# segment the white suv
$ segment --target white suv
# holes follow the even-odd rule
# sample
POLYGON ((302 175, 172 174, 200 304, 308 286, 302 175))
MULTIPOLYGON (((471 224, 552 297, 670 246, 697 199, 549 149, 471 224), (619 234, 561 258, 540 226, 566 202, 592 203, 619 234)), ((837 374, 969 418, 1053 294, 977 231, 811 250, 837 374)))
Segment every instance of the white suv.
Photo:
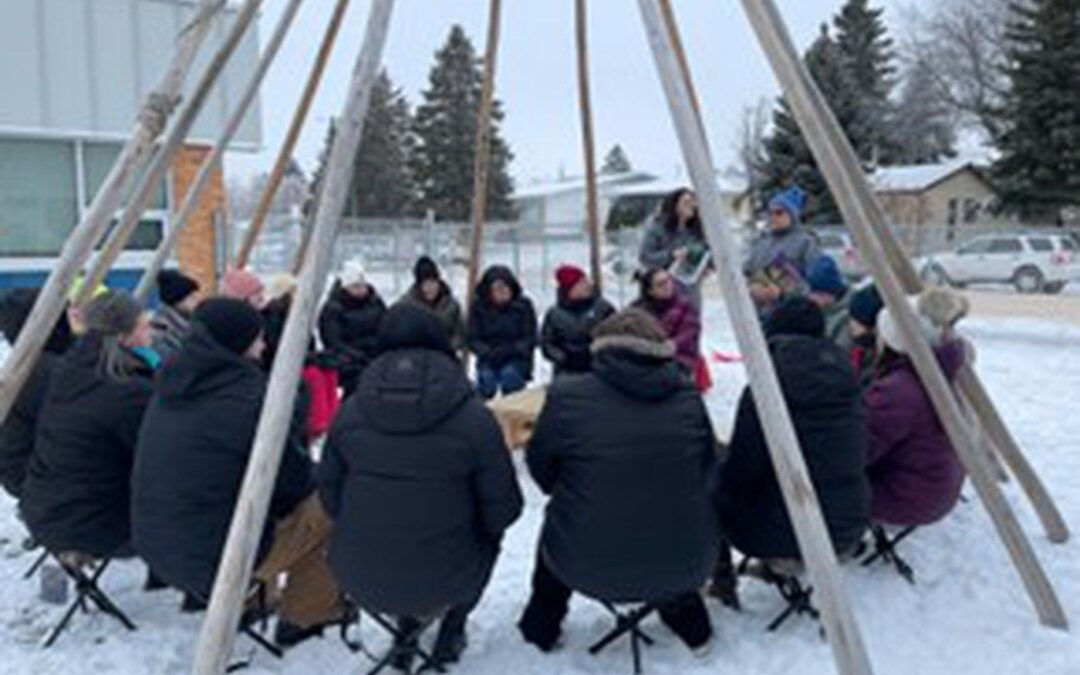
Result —
POLYGON ((1076 245, 1069 236, 1054 234, 1030 234, 1010 235, 982 235, 969 241, 953 251, 927 257, 922 267, 922 278, 930 284, 962 286, 972 283, 1011 283, 1021 293, 1060 293, 1076 274, 1074 265, 1076 245))

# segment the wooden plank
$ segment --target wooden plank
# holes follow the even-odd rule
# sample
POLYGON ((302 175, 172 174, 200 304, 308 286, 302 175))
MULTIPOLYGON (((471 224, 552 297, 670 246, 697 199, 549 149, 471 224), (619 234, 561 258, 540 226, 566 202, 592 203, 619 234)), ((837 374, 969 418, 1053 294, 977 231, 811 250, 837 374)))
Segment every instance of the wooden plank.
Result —
POLYGON ((742 0, 744 8, 772 66, 795 116, 824 174, 832 192, 887 305, 897 321, 914 365, 955 448, 1009 553, 1042 622, 1050 627, 1066 628, 1068 623, 1059 599, 1004 497, 973 443, 958 403, 929 343, 921 333, 902 286, 888 260, 884 247, 868 223, 876 220, 884 225, 884 218, 853 149, 798 55, 773 0, 742 0))
POLYGON ((137 170, 146 160, 179 102, 181 89, 191 66, 211 26, 211 20, 226 4, 226 0, 201 0, 191 20, 179 34, 175 53, 161 81, 147 97, 139 113, 132 133, 86 213, 66 241, 58 259, 37 299, 24 327, 0 373, 0 421, 5 419, 38 359, 48 337, 65 309, 67 295, 77 274, 107 230, 137 170))
POLYGON ((586 0, 575 0, 575 16, 579 105, 581 121, 586 190, 586 230, 590 247, 590 264, 591 274, 598 293, 602 293, 603 283, 603 274, 597 188, 595 150, 588 64, 588 25, 586 0))
POLYGON ((740 349, 745 357, 751 387, 772 460, 802 554, 815 590, 815 601, 820 606, 823 622, 839 671, 845 675, 864 675, 874 672, 844 589, 837 561, 821 511, 766 344, 740 263, 734 238, 723 220, 712 157, 669 42, 657 0, 637 0, 692 182, 699 195, 705 229, 717 266, 717 274, 740 349))
POLYGON ((546 387, 536 387, 490 401, 487 405, 498 421, 508 447, 512 450, 522 450, 531 438, 539 415, 546 401, 546 387))
POLYGON ((90 293, 102 283, 136 230, 144 212, 155 197, 178 152, 182 147, 229 61, 241 43, 245 34, 256 18, 263 0, 247 0, 234 19, 225 40, 215 53, 166 138, 143 173, 131 199, 121 214, 118 224, 90 267, 77 302, 82 303, 90 299, 90 293))
POLYGON ((275 60, 294 21, 303 0, 289 0, 241 96, 209 154, 200 168, 194 182, 187 191, 181 206, 143 273, 134 294, 137 300, 145 303, 156 284, 157 276, 172 254, 181 233, 198 208, 205 188, 209 185, 216 169, 221 163, 233 139, 241 127, 251 106, 256 99, 262 83, 275 60))
POLYGON ((198 675, 222 675, 229 661, 260 538, 265 524, 273 488, 286 442, 302 366, 318 301, 326 282, 338 229, 353 176, 354 159, 359 145, 373 85, 382 59, 393 7, 393 0, 372 0, 365 36, 354 69, 337 135, 331 149, 323 194, 314 221, 315 232, 273 367, 249 462, 217 575, 207 614, 200 633, 192 672, 198 675))
MULTIPOLYGON (((295 112, 273 168, 256 207, 252 220, 237 254, 234 266, 239 269, 246 268, 255 245, 263 229, 268 215, 286 172, 292 161, 294 151, 309 114, 345 16, 350 0, 337 0, 335 7, 322 39, 317 56, 300 98, 300 103, 295 112)), ((293 274, 299 274, 301 263, 306 252, 310 223, 301 234, 303 238, 293 266, 293 274)))
POLYGON ((473 228, 466 288, 466 315, 469 315, 483 259, 483 237, 486 215, 490 153, 491 127, 494 99, 494 89, 500 34, 502 0, 490 0, 489 5, 487 41, 483 63, 483 80, 481 101, 477 116, 477 125, 475 139, 474 180, 472 212, 472 222, 473 228))

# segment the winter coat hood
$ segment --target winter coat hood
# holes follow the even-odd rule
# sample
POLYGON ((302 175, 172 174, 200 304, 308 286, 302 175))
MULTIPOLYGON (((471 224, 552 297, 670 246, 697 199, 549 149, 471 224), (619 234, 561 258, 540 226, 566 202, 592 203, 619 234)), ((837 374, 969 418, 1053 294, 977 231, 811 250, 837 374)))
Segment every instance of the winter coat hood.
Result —
POLYGON ((203 326, 197 323, 192 326, 190 336, 183 350, 177 354, 172 363, 160 372, 156 386, 156 392, 162 400, 170 404, 195 400, 208 393, 228 387, 233 383, 257 375, 261 380, 265 377, 256 363, 235 354, 213 340, 203 326))
POLYGON ((502 281, 510 288, 512 295, 512 303, 522 296, 523 290, 518 280, 510 268, 502 265, 494 265, 485 271, 476 289, 476 303, 490 307, 490 291, 493 284, 497 281, 502 281))
POLYGON ((649 401, 661 401, 669 398, 680 390, 693 389, 677 362, 670 358, 659 358, 654 354, 642 354, 639 349, 612 342, 610 347, 598 350, 594 356, 593 369, 598 378, 608 385, 633 398, 649 401))
MULTIPOLYGON (((101 371, 103 343, 101 334, 92 331, 81 338, 69 351, 65 356, 62 367, 56 369, 53 375, 53 385, 50 389, 50 399, 64 403, 75 401, 101 386, 105 378, 101 371)), ((132 354, 131 359, 139 364, 132 378, 142 378, 149 379, 153 377, 153 370, 147 365, 143 364, 140 358, 132 354)))
POLYGON ((427 350, 408 349, 385 353, 375 360, 363 374, 355 398, 368 414, 368 421, 374 429, 390 435, 414 435, 430 430, 448 417, 472 396, 472 390, 459 364, 446 354, 427 350))

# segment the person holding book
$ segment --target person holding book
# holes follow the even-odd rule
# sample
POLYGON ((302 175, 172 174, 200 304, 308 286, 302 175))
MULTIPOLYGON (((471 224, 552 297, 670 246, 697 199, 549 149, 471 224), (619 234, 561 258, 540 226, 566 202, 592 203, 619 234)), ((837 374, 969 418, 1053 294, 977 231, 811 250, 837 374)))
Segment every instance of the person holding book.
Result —
POLYGON ((750 283, 750 293, 762 316, 766 315, 785 298, 807 295, 809 290, 807 279, 812 263, 822 256, 818 240, 812 231, 802 225, 802 213, 806 199, 805 191, 795 186, 773 196, 769 205, 770 218, 769 227, 752 242, 743 270, 750 283))
POLYGON ((711 256, 705 236, 695 193, 688 188, 680 188, 667 196, 663 201, 658 215, 646 231, 639 254, 639 261, 643 268, 661 268, 669 271, 693 305, 700 311, 702 298, 700 284, 711 262, 711 256))

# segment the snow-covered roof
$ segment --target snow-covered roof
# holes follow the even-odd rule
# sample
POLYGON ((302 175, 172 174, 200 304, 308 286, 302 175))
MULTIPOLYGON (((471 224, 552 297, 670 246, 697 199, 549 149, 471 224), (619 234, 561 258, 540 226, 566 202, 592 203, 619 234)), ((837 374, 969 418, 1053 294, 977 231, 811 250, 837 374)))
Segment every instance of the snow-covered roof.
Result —
MULTIPOLYGON (((666 195, 676 190, 690 186, 690 181, 686 179, 656 179, 651 181, 618 186, 611 189, 608 193, 615 196, 643 196, 666 195)), ((717 183, 721 193, 727 195, 742 195, 749 189, 744 180, 721 174, 717 174, 717 183)))
POLYGON ((975 163, 969 159, 961 159, 939 164, 911 166, 898 166, 878 168, 870 177, 872 183, 876 191, 883 192, 922 192, 964 170, 977 170, 975 163))
MULTIPOLYGON (((574 191, 585 191, 585 177, 576 177, 574 178, 552 182, 540 183, 523 187, 516 190, 511 199, 515 201, 526 199, 547 197, 574 191)), ((618 174, 601 174, 597 176, 597 187, 605 187, 630 183, 636 183, 654 180, 654 175, 643 172, 634 171, 618 174)))

